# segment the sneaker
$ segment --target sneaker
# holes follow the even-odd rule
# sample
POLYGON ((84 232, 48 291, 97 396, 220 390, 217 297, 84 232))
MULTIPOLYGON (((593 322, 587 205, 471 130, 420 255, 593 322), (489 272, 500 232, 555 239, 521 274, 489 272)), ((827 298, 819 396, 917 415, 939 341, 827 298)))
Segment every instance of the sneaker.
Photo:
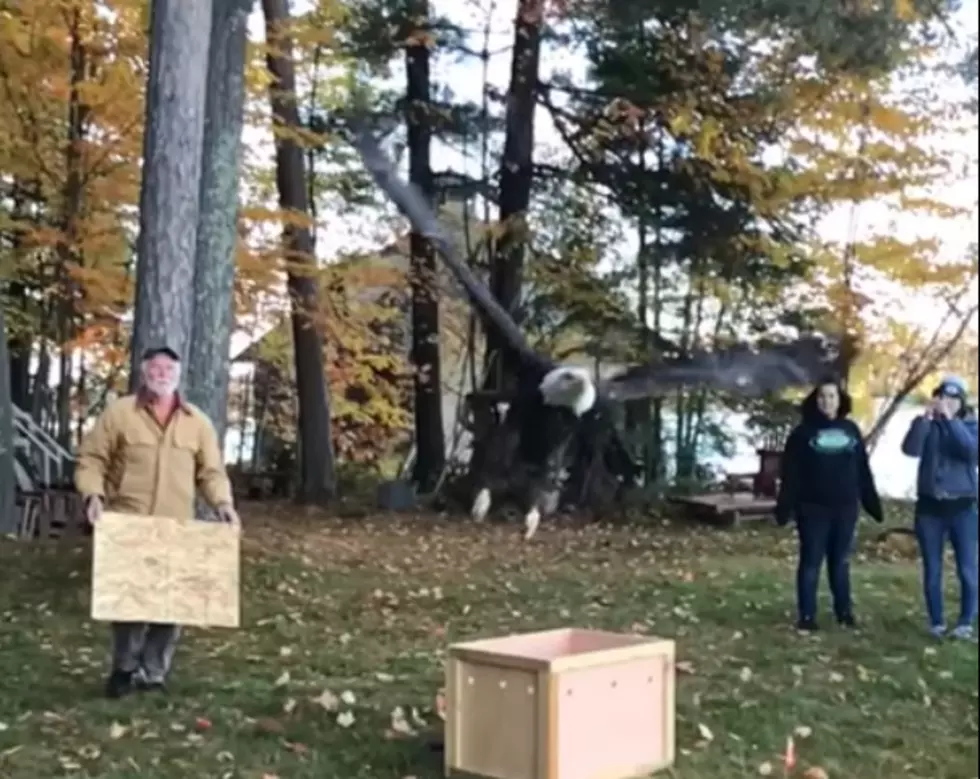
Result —
POLYGON ((133 672, 117 670, 113 670, 106 682, 105 691, 105 697, 112 699, 118 699, 132 692, 133 688, 133 672))
POLYGON ((819 630, 818 624, 814 618, 807 617, 805 618, 800 618, 797 623, 796 630, 803 632, 815 632, 819 630))
POLYGON ((838 624, 842 627, 848 629, 857 629, 858 624, 853 614, 847 614, 838 617, 838 624))
POLYGON ((937 639, 941 639, 945 637, 946 633, 946 629, 945 625, 935 625, 929 628, 929 632, 932 637, 937 639))
POLYGON ((974 628, 970 625, 959 625, 952 631, 951 635, 954 639, 970 641, 974 640, 974 628))

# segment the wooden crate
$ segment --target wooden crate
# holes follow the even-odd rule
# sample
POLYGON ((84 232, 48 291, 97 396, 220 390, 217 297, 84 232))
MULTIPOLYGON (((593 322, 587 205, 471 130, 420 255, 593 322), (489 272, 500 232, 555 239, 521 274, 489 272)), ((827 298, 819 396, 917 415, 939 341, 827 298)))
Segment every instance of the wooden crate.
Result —
POLYGON ((673 765, 675 750, 675 642, 640 636, 571 628, 476 641, 450 646, 447 664, 445 776, 485 779, 631 779, 648 776, 673 765))

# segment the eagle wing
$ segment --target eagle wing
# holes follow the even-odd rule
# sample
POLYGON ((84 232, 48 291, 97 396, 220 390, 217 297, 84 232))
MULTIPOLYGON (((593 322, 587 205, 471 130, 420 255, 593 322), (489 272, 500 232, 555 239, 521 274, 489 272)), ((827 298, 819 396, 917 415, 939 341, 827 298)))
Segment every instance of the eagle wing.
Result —
MULTIPOLYGON (((703 352, 679 356, 632 368, 600 386, 600 394, 606 399, 617 401, 660 395, 683 386, 700 386, 741 395, 757 395, 796 385, 812 384, 826 374, 830 366, 830 343, 810 336, 791 343, 758 349, 742 346, 720 352, 703 352)), ((377 184, 411 222, 413 229, 430 240, 488 325, 497 331, 521 357, 526 369, 536 376, 543 376, 556 366, 553 360, 533 350, 509 313, 499 304, 490 291, 474 274, 444 235, 433 211, 417 188, 398 178, 390 161, 370 134, 363 130, 355 134, 357 148, 366 167, 377 184)))
POLYGON ((713 352, 698 352, 631 368, 604 383, 602 390, 610 399, 620 401, 660 395, 685 386, 698 386, 739 395, 757 396, 795 386, 816 384, 833 371, 839 348, 834 341, 816 336, 806 336, 791 342, 756 348, 746 345, 739 345, 729 349, 713 352))
POLYGON ((527 368, 532 370, 534 375, 544 375, 556 366, 554 362, 533 350, 511 316, 499 303, 487 287, 475 275, 444 235, 434 213, 416 187, 398 178, 391 163, 372 136, 366 130, 356 134, 356 145, 364 163, 375 181, 409 220, 414 230, 427 237, 466 292, 472 304, 488 324, 502 336, 511 348, 520 355, 527 368))

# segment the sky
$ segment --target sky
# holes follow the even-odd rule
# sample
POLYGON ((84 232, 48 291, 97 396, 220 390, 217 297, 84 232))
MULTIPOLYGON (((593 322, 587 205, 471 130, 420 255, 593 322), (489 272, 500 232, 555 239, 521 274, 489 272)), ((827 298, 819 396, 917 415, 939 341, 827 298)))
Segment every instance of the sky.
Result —
MULTIPOLYGON (((936 237, 942 241, 944 258, 959 259, 978 234, 977 196, 980 179, 975 159, 962 179, 943 183, 940 197, 948 203, 970 209, 971 215, 952 222, 915 214, 897 214, 884 203, 864 203, 855 210, 841 207, 828 215, 818 227, 821 238, 846 244, 851 233, 851 222, 855 219, 857 241, 876 233, 891 232, 901 238, 936 237)), ((516 0, 431 0, 434 13, 448 15, 471 32, 470 48, 481 50, 483 30, 490 16, 488 83, 505 92, 509 79, 510 61, 516 0)), ((375 219, 322 212, 318 226, 318 248, 323 262, 343 252, 380 247, 390 236, 390 225, 375 219)), ((478 103, 482 100, 483 75, 481 62, 475 57, 450 59, 442 55, 433 64, 433 78, 451 89, 457 100, 478 103)), ((536 158, 541 159, 552 151, 561 152, 562 143, 548 113, 539 107, 535 122, 536 158)), ((453 169, 479 175, 478 160, 469 160, 440 142, 435 142, 431 153, 434 170, 453 169)), ((566 52, 547 48, 542 53, 541 70, 545 80, 557 69, 585 75, 585 61, 566 52)), ((975 158, 979 135, 975 124, 966 136, 937 136, 933 142, 967 159, 975 158)), ((251 154, 272 160, 271 137, 267 130, 247 128, 244 141, 251 154)), ((929 303, 909 298, 905 307, 910 320, 927 326, 939 314, 929 303)), ((955 25, 967 34, 978 34, 978 0, 966 0, 955 25)), ((264 22, 258 7, 250 20, 250 33, 255 40, 264 37, 264 22)), ((965 86, 950 82, 944 89, 951 94, 965 92, 965 86)), ((620 249, 627 257, 636 251, 628 240, 620 249)), ((244 333, 235 336, 238 348, 250 340, 244 333)), ((293 1, 294 13, 308 4, 305 0, 293 1)), ((396 68, 394 79, 400 84, 404 75, 396 68)))

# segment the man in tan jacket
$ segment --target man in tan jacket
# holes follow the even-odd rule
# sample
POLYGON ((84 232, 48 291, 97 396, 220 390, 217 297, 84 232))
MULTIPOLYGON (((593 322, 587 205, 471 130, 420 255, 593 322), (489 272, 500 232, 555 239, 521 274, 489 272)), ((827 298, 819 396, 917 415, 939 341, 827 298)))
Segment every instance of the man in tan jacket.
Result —
MULTIPOLYGON (((173 349, 163 346, 145 351, 141 365, 140 389, 109 404, 80 446, 74 485, 84 498, 87 520, 97 524, 104 508, 124 513, 189 518, 194 516, 197 491, 216 512, 221 521, 237 524, 239 520, 233 506, 233 498, 215 428, 201 410, 183 400, 177 390, 180 380, 180 358, 173 349)), ((113 623, 112 669, 106 685, 106 696, 116 698, 132 691, 134 684, 146 689, 163 689, 180 635, 180 626, 168 624, 113 623)))

